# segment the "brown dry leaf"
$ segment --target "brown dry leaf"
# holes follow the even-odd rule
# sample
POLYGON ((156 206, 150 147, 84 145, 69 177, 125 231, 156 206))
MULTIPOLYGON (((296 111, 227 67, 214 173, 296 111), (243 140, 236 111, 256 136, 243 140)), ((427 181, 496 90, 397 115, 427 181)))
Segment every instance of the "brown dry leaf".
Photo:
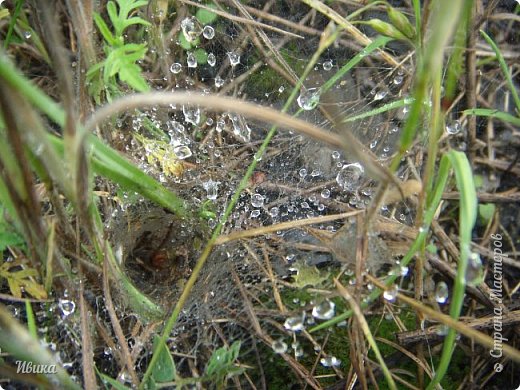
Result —
POLYGON ((401 184, 402 193, 396 188, 392 188, 386 192, 383 203, 387 205, 403 200, 403 195, 405 199, 417 194, 422 190, 422 184, 420 181, 411 179, 401 184))

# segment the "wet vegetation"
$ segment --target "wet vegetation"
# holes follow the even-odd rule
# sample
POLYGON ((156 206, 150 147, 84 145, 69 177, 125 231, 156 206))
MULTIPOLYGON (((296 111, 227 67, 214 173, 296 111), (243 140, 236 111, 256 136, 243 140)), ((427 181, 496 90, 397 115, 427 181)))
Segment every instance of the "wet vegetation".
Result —
POLYGON ((520 113, 519 82, 520 6, 513 1, 321 1, 155 0, 65 1, 7 0, 0 3, 0 271, 0 388, 145 389, 174 388, 304 389, 383 388, 514 388, 519 385, 518 292, 520 286, 518 165, 520 113))

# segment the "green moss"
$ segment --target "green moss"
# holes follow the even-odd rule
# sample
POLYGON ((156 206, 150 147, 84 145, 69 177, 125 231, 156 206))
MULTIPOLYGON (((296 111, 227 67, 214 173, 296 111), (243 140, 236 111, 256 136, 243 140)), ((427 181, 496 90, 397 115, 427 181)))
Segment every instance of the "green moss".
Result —
MULTIPOLYGON (((265 94, 273 94, 276 96, 276 100, 286 100, 289 96, 292 87, 291 87, 286 79, 270 67, 264 66, 258 71, 250 75, 247 84, 247 92, 249 96, 265 99, 265 94), (281 86, 285 87, 283 91, 279 92, 281 86)), ((280 50, 280 53, 291 69, 297 74, 301 74, 304 68, 305 63, 297 60, 298 58, 299 48, 294 44, 290 44, 284 49, 280 50)), ((249 57, 248 66, 250 66, 262 58, 255 55, 249 57)))

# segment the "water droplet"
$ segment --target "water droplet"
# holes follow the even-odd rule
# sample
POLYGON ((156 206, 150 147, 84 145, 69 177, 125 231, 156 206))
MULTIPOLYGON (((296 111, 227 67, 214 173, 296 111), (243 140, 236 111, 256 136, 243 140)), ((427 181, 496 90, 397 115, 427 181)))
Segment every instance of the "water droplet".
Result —
POLYGON ((388 92, 387 90, 380 90, 382 91, 378 91, 374 96, 373 100, 376 101, 381 100, 387 96, 388 92))
POLYGON ((337 358, 334 356, 328 356, 330 357, 325 357, 320 359, 320 363, 325 367, 339 367, 341 364, 341 360, 337 358))
POLYGON ((180 145, 175 147, 174 148, 174 152, 178 159, 182 160, 192 156, 192 153, 189 147, 185 145, 180 145))
POLYGON ((329 189, 326 188, 321 191, 321 197, 325 199, 328 199, 329 198, 331 193, 329 189))
POLYGON ((188 52, 187 57, 187 66, 190 68, 196 68, 198 64, 195 56, 192 52, 188 52))
POLYGON ((200 121, 200 108, 191 108, 190 106, 184 105, 183 105, 182 109, 186 122, 193 124, 193 125, 198 126, 198 125, 200 121))
POLYGON ((23 35, 25 39, 30 39, 32 36, 32 32, 28 30, 26 31, 25 32, 24 30, 23 35))
POLYGON ((176 74, 180 73, 182 69, 182 65, 179 63, 173 63, 170 67, 170 71, 175 74, 176 74))
POLYGON ((398 286, 395 284, 394 284, 388 288, 388 289, 384 291, 383 295, 384 299, 385 299, 391 302, 395 301, 396 298, 398 293, 398 286))
POLYGON ((202 32, 202 28, 199 21, 194 17, 186 17, 181 23, 181 28, 185 37, 188 42, 192 42, 196 40, 200 36, 202 32))
POLYGON ((301 168, 298 173, 300 174, 298 175, 302 178, 305 178, 307 175, 307 169, 303 168, 301 168))
POLYGON ((215 86, 218 88, 222 87, 224 85, 225 81, 222 77, 218 76, 216 76, 215 81, 215 86))
POLYGON ((338 159, 340 158, 340 154, 339 151, 333 151, 331 155, 333 159, 338 159))
POLYGON ((251 203, 253 207, 262 207, 264 203, 264 199, 266 198, 260 194, 253 194, 251 198, 251 203))
POLYGON ((467 284, 473 286, 480 284, 483 280, 483 268, 481 259, 479 253, 471 252, 468 258, 468 262, 466 272, 466 276, 465 274, 467 284))
POLYGON ((75 304, 73 301, 64 299, 60 299, 58 303, 58 305, 63 314, 64 318, 72 314, 75 310, 75 304))
POLYGON ((332 69, 333 65, 332 60, 328 60, 323 63, 323 69, 326 71, 330 71, 332 69))
POLYGON ((448 334, 449 328, 448 326, 443 324, 439 326, 436 333, 440 336, 446 336, 448 334))
POLYGON ((301 358, 304 354, 304 351, 302 346, 298 344, 293 344, 294 354, 295 358, 297 359, 301 358))
POLYGON ((279 87, 278 91, 279 93, 283 93, 285 89, 285 88, 283 85, 279 87))
POLYGON ((435 300, 440 304, 445 304, 449 296, 449 290, 447 285, 444 281, 440 281, 437 285, 435 291, 435 300))
POLYGON ((212 67, 215 66, 216 62, 216 57, 213 53, 209 53, 207 59, 208 64, 212 67))
POLYGON ((297 100, 298 105, 304 110, 311 110, 315 108, 318 104, 320 99, 321 89, 317 88, 308 88, 310 89, 303 90, 300 94, 297 100))
POLYGON ((284 353, 287 351, 288 345, 281 339, 277 339, 279 340, 274 340, 271 345, 272 348, 274 352, 278 354, 284 353))
POLYGON ((260 210, 252 210, 250 214, 250 217, 253 218, 257 218, 260 214, 260 210))
POLYGON ((213 200, 217 199, 218 191, 218 186, 221 182, 217 182, 210 179, 209 181, 203 183, 203 187, 207 192, 207 198, 211 200, 213 200))
POLYGON ((397 75, 393 80, 394 85, 399 85, 401 84, 403 80, 403 76, 401 75, 397 75))
POLYGON ((215 130, 219 133, 221 133, 223 130, 225 126, 225 121, 221 118, 219 119, 218 119, 215 130))
POLYGON ((303 330, 304 328, 305 313, 301 313, 303 314, 300 316, 293 317, 287 318, 284 324, 285 329, 289 330, 294 332, 303 330))
POLYGON ((346 191, 354 191, 358 189, 361 179, 363 176, 364 170, 362 166, 358 163, 344 165, 336 177, 336 181, 341 188, 346 191))
POLYGON ((202 33, 205 38, 209 40, 213 39, 215 35, 215 31, 213 27, 209 25, 207 25, 203 28, 203 32, 202 33))
POLYGON ((229 116, 233 125, 233 133, 238 136, 244 140, 244 142, 249 142, 250 140, 251 130, 243 117, 236 115, 232 115, 230 114, 229 116))
POLYGON ((459 121, 456 120, 446 124, 446 132, 451 135, 454 135, 459 133, 461 129, 461 125, 459 121))
POLYGON ((234 52, 227 52, 227 55, 230 61, 231 66, 234 67, 240 63, 240 56, 238 53, 234 52))
POLYGON ((335 314, 335 303, 329 300, 325 300, 318 305, 314 306, 312 310, 312 316, 318 319, 320 319, 327 320, 332 318, 335 314))
POLYGON ((118 381, 124 384, 130 384, 132 381, 131 376, 125 371, 124 371, 119 375, 118 380, 118 381))

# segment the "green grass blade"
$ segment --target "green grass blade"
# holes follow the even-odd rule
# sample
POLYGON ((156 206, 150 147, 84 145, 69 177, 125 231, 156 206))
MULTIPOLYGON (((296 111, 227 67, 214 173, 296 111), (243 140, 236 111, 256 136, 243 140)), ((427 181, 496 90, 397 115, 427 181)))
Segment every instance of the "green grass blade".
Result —
POLYGON ((510 114, 494 109, 474 108, 463 111, 464 114, 469 115, 474 115, 479 116, 496 118, 501 120, 512 124, 516 126, 520 126, 520 118, 514 116, 510 114))
POLYGON ((26 300, 25 303, 27 320, 27 324, 29 332, 36 340, 38 337, 36 323, 34 314, 30 300, 26 300))
POLYGON ((18 20, 19 15, 24 2, 24 0, 18 0, 16 3, 15 8, 10 20, 8 29, 4 42, 4 49, 7 49, 11 41, 11 37, 14 30, 14 28, 18 20))
MULTIPOLYGON (((448 159, 455 172, 457 187, 460 193, 459 212, 459 225, 460 253, 450 309, 450 317, 455 320, 458 320, 464 301, 466 282, 466 271, 470 254, 471 235, 477 216, 477 199, 475 187, 473 180, 473 174, 471 166, 465 154, 461 152, 453 151, 449 151, 442 159, 448 159)), ((442 380, 448 369, 454 349, 457 334, 454 329, 450 329, 445 339, 440 362, 434 377, 428 387, 428 389, 432 389, 442 380)))
POLYGON ((414 102, 414 98, 404 98, 399 100, 389 103, 377 108, 363 113, 355 116, 347 117, 343 120, 343 123, 356 121, 362 119, 373 116, 395 109, 410 105, 414 102))
POLYGON ((412 0, 413 7, 414 11, 415 20, 416 38, 416 44, 419 50, 421 49, 422 43, 422 24, 421 5, 420 0, 412 0))
POLYGON ((393 39, 388 37, 382 36, 378 36, 374 41, 369 44, 360 52, 349 61, 336 72, 330 79, 326 81, 322 87, 322 91, 325 92, 333 86, 349 71, 367 56, 377 49, 382 47, 393 39))
POLYGON ((520 98, 516 89, 504 58, 500 50, 496 44, 490 36, 481 30, 481 34, 492 48, 495 53, 501 69, 506 79, 507 83, 512 95, 516 106, 517 112, 520 116, 520 98))

